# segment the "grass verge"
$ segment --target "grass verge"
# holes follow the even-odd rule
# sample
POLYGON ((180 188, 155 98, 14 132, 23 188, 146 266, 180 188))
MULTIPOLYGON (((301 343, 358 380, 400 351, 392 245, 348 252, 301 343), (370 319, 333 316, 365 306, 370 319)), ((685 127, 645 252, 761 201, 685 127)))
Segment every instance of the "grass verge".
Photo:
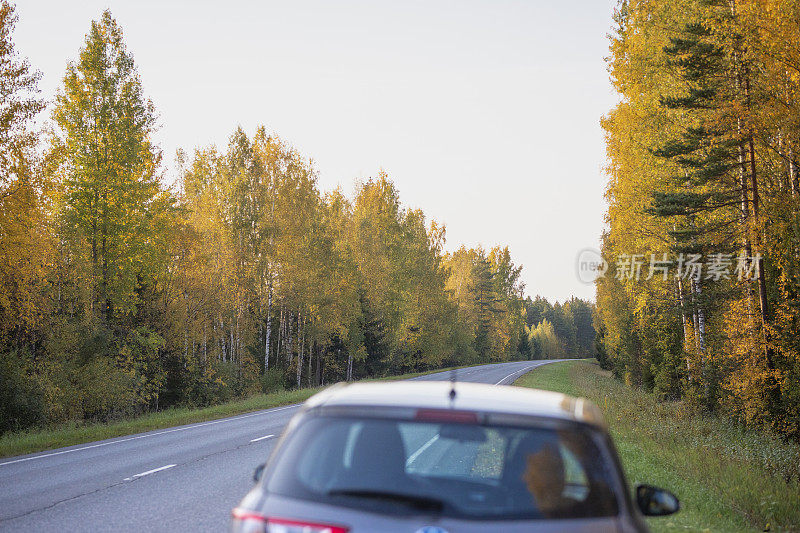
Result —
POLYGON ((213 420, 250 412, 304 401, 320 389, 301 389, 267 394, 262 394, 205 408, 174 408, 133 418, 106 423, 68 423, 51 428, 6 433, 0 436, 0 457, 14 456, 144 432, 176 426, 213 420))
POLYGON ((682 510, 673 516, 648 519, 648 525, 654 532, 697 531, 800 531, 800 481, 797 475, 800 462, 800 446, 784 442, 775 435, 743 428, 725 419, 700 414, 677 402, 661 403, 651 394, 625 386, 596 364, 584 362, 565 362, 545 365, 519 379, 517 385, 551 390, 588 398, 597 404, 604 412, 630 484, 648 483, 672 490, 681 498, 682 510))
MULTIPOLYGON (((133 418, 106 423, 68 423, 48 428, 6 433, 0 436, 0 458, 32 453, 96 441, 182 425, 209 421, 254 411, 303 402, 322 388, 305 388, 266 394, 261 394, 205 408, 174 408, 133 418)), ((376 380, 397 380, 450 370, 451 368, 379 378, 376 380)))

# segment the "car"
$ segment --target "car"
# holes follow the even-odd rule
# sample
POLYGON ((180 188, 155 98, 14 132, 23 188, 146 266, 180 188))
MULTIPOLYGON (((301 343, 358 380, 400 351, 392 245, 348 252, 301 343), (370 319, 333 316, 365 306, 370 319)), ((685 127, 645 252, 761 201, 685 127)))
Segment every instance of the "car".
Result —
POLYGON ((587 532, 647 532, 644 515, 667 515, 679 510, 679 501, 671 492, 647 485, 638 486, 632 498, 616 452, 600 410, 587 400, 552 392, 517 387, 443 382, 358 383, 332 386, 310 398, 288 424, 266 463, 255 470, 255 486, 231 513, 233 533, 356 533, 587 532))

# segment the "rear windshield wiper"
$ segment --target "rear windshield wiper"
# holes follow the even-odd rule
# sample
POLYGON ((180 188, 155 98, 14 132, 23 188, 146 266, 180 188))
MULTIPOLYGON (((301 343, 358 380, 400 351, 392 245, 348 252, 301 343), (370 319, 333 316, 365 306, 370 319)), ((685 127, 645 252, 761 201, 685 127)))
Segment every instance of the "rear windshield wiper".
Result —
POLYGON ((369 490, 359 489, 333 489, 326 494, 329 496, 346 496, 360 498, 365 498, 383 500, 404 503, 422 509, 433 511, 440 511, 444 508, 445 504, 443 500, 432 497, 406 494, 388 491, 369 490))

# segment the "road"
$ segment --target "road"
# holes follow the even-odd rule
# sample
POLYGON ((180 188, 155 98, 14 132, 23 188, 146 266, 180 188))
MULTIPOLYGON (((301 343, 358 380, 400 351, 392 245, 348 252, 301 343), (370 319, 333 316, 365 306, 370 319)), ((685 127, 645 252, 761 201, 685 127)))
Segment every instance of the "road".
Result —
MULTIPOLYGON (((138 533, 169 530, 218 531, 228 529, 230 510, 250 488, 253 469, 265 460, 285 425, 298 409, 298 405, 290 405, 207 422, 181 426, 79 445, 23 456, 0 459, 0 531, 134 531, 138 533)), ((551 361, 526 361, 477 366, 457 370, 458 381, 508 385, 531 369, 551 361)), ((418 380, 449 380, 451 372, 443 372, 412 378, 418 380)))

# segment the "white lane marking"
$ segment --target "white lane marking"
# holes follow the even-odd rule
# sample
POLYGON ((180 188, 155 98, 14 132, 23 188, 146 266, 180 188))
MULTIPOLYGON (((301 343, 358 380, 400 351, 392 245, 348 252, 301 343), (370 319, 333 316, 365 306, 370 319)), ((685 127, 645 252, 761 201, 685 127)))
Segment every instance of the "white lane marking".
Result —
POLYGON ((154 473, 168 469, 176 466, 176 464, 170 464, 144 472, 140 473, 124 479, 124 481, 130 481, 134 479, 149 475, 154 473))
POLYGON ((428 441, 412 454, 408 458, 406 462, 406 466, 408 466, 414 462, 418 457, 420 455, 429 447, 435 442, 439 439, 439 434, 436 434, 428 441))
POLYGON ((176 428, 144 435, 140 435, 102 443, 85 446, 78 448, 22 458, 0 463, 0 467, 8 465, 33 460, 45 458, 74 452, 86 450, 129 441, 161 435, 170 433, 183 431, 201 427, 211 425, 238 420, 255 416, 264 415, 283 410, 292 408, 296 408, 299 404, 270 409, 266 411, 248 414, 232 418, 226 418, 184 427, 176 428))
POLYGON ((505 377, 496 383, 494 385, 498 385, 510 377, 516 374, 524 371, 528 371, 543 365, 546 364, 567 361, 560 359, 558 360, 554 360, 540 361, 533 365, 529 367, 524 368, 505 377))
POLYGON ((540 366, 541 363, 528 367, 526 367, 520 370, 514 372, 503 378, 494 385, 498 385, 510 377, 514 375, 533 368, 540 366))
MULTIPOLYGON (((252 413, 236 417, 217 420, 184 427, 176 428, 149 434, 130 437, 120 439, 81 447, 77 448, 28 457, 13 460, 0 463, 0 467, 13 464, 71 453, 120 443, 145 438, 207 426, 257 416, 264 415, 283 410, 297 407, 301 404, 294 404, 292 405, 270 409, 262 412, 252 413)), ((507 378, 512 376, 518 372, 515 372, 498 381, 495 385, 502 383, 507 378)))
POLYGON ((253 439, 250 440, 250 443, 252 443, 267 439, 274 437, 275 436, 271 434, 269 435, 268 435, 253 439))

